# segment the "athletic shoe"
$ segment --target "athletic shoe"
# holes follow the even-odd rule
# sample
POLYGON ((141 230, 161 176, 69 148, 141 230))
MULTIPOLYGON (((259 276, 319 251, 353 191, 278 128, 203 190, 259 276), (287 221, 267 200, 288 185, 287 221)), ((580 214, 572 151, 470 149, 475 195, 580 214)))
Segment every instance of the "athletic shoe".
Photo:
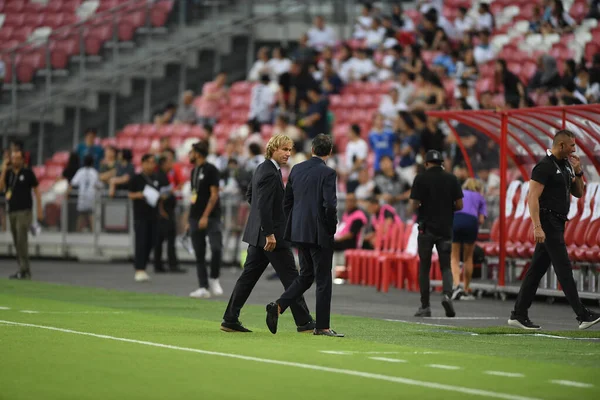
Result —
POLYGON ((577 318, 579 322, 579 329, 582 330, 586 329, 600 322, 600 313, 593 312, 588 310, 588 314, 583 317, 579 317, 577 318))
POLYGON ((431 317, 431 311, 430 307, 425 307, 427 308, 420 307, 416 313, 413 315, 416 317, 431 317))
POLYGON ((31 275, 30 271, 19 271, 14 274, 9 276, 9 279, 14 280, 29 280, 31 279, 31 275))
POLYGON ((136 282, 146 282, 150 280, 150 278, 146 272, 147 271, 141 270, 135 272, 134 278, 136 282))
POLYGON ((448 295, 443 295, 442 305, 445 311, 447 317, 455 317, 456 314, 453 306, 452 301, 448 295))
POLYGON ((508 325, 526 330, 540 330, 541 326, 534 324, 528 317, 524 317, 516 316, 513 314, 508 321, 508 325))
POLYGON ((210 298, 211 296, 211 294, 208 289, 204 288, 200 288, 189 294, 191 295, 188 295, 193 298, 210 298))
POLYGON ((451 298, 451 300, 458 300, 462 297, 464 293, 462 288, 460 285, 455 288, 454 289, 451 298))
POLYGON ((209 289, 212 295, 216 296, 220 296, 223 295, 223 290, 221 286, 218 278, 216 279, 211 279, 213 278, 209 279, 209 289))
POLYGON ((248 333, 252 332, 252 331, 244 327, 241 321, 235 322, 234 323, 223 321, 220 326, 220 330, 226 332, 237 332, 248 333))
POLYGON ((460 298, 461 301, 472 301, 476 300, 475 296, 474 296, 471 294, 463 294, 460 298))

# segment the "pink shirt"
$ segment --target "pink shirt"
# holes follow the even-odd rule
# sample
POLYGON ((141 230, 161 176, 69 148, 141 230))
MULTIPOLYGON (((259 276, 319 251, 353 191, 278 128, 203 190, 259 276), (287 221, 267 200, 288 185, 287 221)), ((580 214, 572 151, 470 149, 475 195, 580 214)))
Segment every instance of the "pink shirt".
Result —
POLYGON ((226 91, 224 87, 217 87, 216 82, 209 82, 204 84, 202 92, 202 96, 196 104, 197 113, 200 117, 215 118, 217 117, 220 103, 224 98, 226 91), (210 100, 206 96, 211 94, 220 94, 219 98, 210 100))

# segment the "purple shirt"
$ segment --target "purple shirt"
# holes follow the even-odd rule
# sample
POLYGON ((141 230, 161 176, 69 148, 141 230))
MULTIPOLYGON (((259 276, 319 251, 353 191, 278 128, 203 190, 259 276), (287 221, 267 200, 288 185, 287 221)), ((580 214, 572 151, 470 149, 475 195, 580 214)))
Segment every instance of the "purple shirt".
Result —
POLYGON ((483 215, 487 217, 487 210, 485 198, 478 192, 467 190, 463 190, 463 208, 455 213, 460 213, 470 215, 477 217, 480 215, 483 215))

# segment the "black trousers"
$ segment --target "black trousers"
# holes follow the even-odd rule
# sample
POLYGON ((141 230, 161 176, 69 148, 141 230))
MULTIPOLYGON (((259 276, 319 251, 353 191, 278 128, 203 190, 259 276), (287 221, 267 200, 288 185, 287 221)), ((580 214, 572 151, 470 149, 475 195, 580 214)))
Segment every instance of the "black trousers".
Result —
MULTIPOLYGON (((237 322, 242 308, 247 300, 256 284, 270 262, 278 275, 281 282, 286 290, 290 286, 299 275, 295 265, 295 261, 291 249, 287 248, 276 249, 272 252, 268 252, 261 248, 249 245, 243 272, 237 281, 231 296, 223 318, 227 322, 237 322)), ((301 326, 306 324, 312 320, 306 303, 302 295, 295 302, 290 303, 290 308, 297 326, 301 326)))
POLYGON ((433 245, 437 250, 442 274, 443 288, 443 293, 451 297, 452 291, 452 286, 453 280, 451 268, 451 239, 436 235, 428 232, 419 233, 418 238, 419 272, 419 282, 421 298, 421 304, 423 308, 430 307, 430 274, 433 245))
POLYGON ((190 219, 190 235, 195 254, 197 274, 200 288, 208 288, 208 277, 206 265, 206 239, 208 235, 211 251, 211 267, 210 278, 215 279, 219 278, 222 258, 222 240, 221 223, 220 218, 209 218, 207 228, 202 230, 198 229, 198 220, 190 219))
POLYGON ((282 313, 295 302, 311 287, 312 283, 316 280, 316 329, 330 329, 330 315, 332 288, 332 269, 333 249, 329 248, 302 246, 298 246, 300 270, 300 274, 286 290, 277 302, 280 305, 282 313))
POLYGON ((150 257, 150 254, 154 247, 156 239, 157 229, 157 222, 154 218, 149 220, 134 220, 135 244, 135 249, 134 264, 135 270, 145 270, 150 257))
POLYGON ((350 249, 356 249, 357 247, 357 243, 356 238, 351 238, 341 241, 334 241, 333 246, 333 250, 336 251, 342 251, 350 249))
POLYGON ((569 259, 564 237, 565 220, 553 214, 541 212, 539 218, 546 237, 545 243, 537 243, 535 249, 530 266, 524 277, 515 305, 514 312, 515 316, 528 317, 528 310, 531 306, 541 280, 552 264, 563 291, 567 299, 577 316, 584 316, 587 311, 580 300, 573 276, 571 263, 569 259))
POLYGON ((175 247, 176 231, 176 226, 175 217, 170 217, 167 219, 161 217, 158 219, 157 238, 154 250, 154 266, 155 270, 159 270, 163 269, 162 255, 163 251, 163 247, 162 245, 165 240, 167 241, 167 249, 168 263, 171 270, 177 268, 178 264, 175 247))

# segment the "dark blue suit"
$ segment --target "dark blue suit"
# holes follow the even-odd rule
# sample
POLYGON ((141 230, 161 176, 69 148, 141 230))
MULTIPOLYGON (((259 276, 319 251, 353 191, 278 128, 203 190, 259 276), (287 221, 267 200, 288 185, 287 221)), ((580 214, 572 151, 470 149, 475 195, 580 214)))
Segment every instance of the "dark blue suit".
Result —
POLYGON ((285 238, 299 248, 300 274, 277 302, 283 311, 301 297, 316 279, 316 329, 330 329, 330 312, 332 285, 332 276, 333 238, 337 225, 336 171, 327 166, 321 158, 315 157, 294 166, 290 174, 285 192, 284 207, 287 218, 285 238))
MULTIPOLYGON (((283 239, 286 220, 283 208, 284 188, 280 172, 271 160, 267 159, 256 168, 246 194, 247 200, 250 205, 250 211, 242 241, 249 243, 244 269, 235 286, 224 316, 224 322, 237 323, 240 312, 257 282, 270 262, 273 266, 286 290, 298 276, 294 258, 289 243, 283 239), (266 236, 275 234, 276 248, 271 252, 264 251, 266 236)), ((305 325, 312 320, 303 296, 290 305, 297 326, 305 325)))

